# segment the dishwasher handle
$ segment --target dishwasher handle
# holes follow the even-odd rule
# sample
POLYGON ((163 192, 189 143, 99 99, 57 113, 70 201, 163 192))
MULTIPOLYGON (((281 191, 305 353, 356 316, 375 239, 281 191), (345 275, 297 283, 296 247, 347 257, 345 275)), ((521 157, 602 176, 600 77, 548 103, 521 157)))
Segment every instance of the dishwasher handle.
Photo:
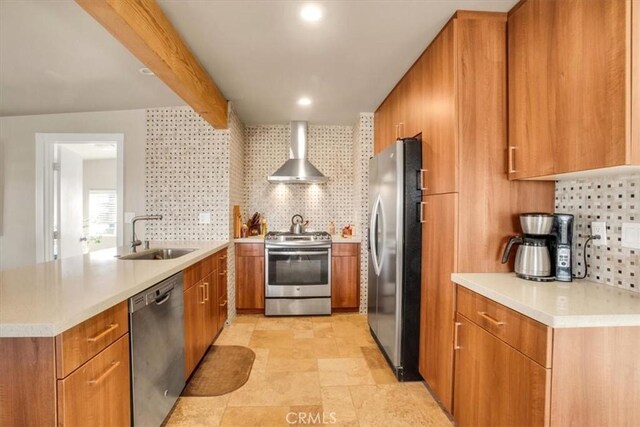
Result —
POLYGON ((164 294, 160 297, 155 299, 155 304, 157 305, 161 305, 170 299, 172 291, 173 291, 173 287, 170 289, 164 294))

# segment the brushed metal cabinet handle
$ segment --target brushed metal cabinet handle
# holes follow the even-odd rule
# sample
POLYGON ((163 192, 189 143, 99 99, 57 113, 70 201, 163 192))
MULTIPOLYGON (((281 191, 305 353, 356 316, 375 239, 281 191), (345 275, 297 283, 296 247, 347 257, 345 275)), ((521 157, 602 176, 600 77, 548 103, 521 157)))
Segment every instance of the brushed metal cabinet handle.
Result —
POLYGON ((508 173, 511 174, 516 172, 515 163, 515 156, 517 147, 513 146, 509 146, 509 154, 508 165, 509 169, 508 173))
POLYGON ((478 311, 478 314, 483 318, 487 320, 491 323, 496 326, 502 326, 506 324, 506 322, 496 319, 485 312, 478 311))
POLYGON ((89 342, 95 342, 106 336, 111 332, 119 327, 119 323, 113 323, 109 325, 108 325, 107 329, 106 329, 100 333, 92 337, 87 338, 88 343, 89 342))
POLYGON ((204 300, 202 301, 208 301, 209 299, 209 284, 208 282, 204 282, 203 286, 204 286, 203 294, 204 296, 204 300))
POLYGON ((454 350, 458 350, 462 348, 458 343, 459 333, 459 328, 462 324, 462 322, 455 322, 454 325, 454 350))
POLYGON ((112 362, 110 367, 107 369, 97 378, 88 382, 91 385, 97 385, 101 382, 107 377, 120 365, 120 361, 116 361, 112 362))

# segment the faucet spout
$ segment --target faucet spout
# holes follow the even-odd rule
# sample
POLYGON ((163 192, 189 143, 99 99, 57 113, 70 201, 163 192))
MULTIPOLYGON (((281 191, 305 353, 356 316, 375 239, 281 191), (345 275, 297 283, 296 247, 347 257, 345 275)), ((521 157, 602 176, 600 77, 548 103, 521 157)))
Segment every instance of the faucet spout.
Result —
POLYGON ((135 226, 137 221, 146 220, 162 220, 163 216, 158 214, 153 215, 145 215, 135 216, 132 220, 132 240, 130 245, 132 252, 136 253, 136 248, 143 243, 137 238, 135 230, 135 226))

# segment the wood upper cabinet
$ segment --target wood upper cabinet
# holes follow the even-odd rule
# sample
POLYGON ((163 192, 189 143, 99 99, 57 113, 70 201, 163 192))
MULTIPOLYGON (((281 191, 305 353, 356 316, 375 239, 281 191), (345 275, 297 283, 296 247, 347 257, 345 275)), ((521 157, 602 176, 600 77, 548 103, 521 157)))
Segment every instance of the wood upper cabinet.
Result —
POLYGON ((622 0, 574 1, 546 0, 528 0, 520 4, 508 17, 509 94, 509 175, 511 179, 541 177, 573 172, 627 165, 640 165, 640 139, 638 132, 640 113, 636 107, 640 106, 640 73, 632 70, 632 62, 637 64, 640 50, 640 21, 637 1, 622 0))
POLYGON ((331 264, 331 291, 332 309, 348 311, 355 311, 359 310, 360 296, 360 244, 354 243, 338 243, 333 245, 331 264))
POLYGON ((548 425, 550 380, 550 370, 546 369, 460 314, 456 318, 456 347, 454 417, 457 426, 539 426, 548 425))
POLYGON ((457 260, 457 215, 458 193, 440 195, 426 196, 424 200, 424 218, 422 234, 422 267, 419 371, 447 410, 451 411, 452 403, 453 356, 454 288, 450 280, 451 274, 455 272, 457 260))
POLYGON ((456 111, 456 68, 457 63, 455 41, 455 32, 458 26, 456 20, 452 20, 440 33, 428 48, 421 59, 422 65, 422 86, 423 110, 422 114, 423 176, 425 190, 426 194, 438 194, 454 192, 458 192, 458 127, 456 111))
POLYGON ((245 310, 246 312, 253 311, 259 312, 264 310, 265 263, 264 254, 264 244, 251 244, 239 243, 235 245, 236 251, 236 309, 240 311, 245 310))

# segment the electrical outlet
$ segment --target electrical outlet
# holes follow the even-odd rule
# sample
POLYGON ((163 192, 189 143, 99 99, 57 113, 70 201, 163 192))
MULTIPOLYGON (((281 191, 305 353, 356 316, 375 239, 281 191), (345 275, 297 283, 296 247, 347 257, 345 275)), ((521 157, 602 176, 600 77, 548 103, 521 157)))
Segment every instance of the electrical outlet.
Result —
POLYGON ((640 223, 622 223, 622 239, 621 243, 622 247, 630 248, 635 249, 640 249, 640 223))
POLYGON ((596 235, 600 236, 597 240, 595 237, 592 241, 593 244, 599 246, 607 246, 606 222, 591 222, 591 235, 596 237, 596 235))
POLYGON ((210 224, 211 222, 211 213, 207 212, 201 212, 199 215, 199 223, 202 224, 210 224))

